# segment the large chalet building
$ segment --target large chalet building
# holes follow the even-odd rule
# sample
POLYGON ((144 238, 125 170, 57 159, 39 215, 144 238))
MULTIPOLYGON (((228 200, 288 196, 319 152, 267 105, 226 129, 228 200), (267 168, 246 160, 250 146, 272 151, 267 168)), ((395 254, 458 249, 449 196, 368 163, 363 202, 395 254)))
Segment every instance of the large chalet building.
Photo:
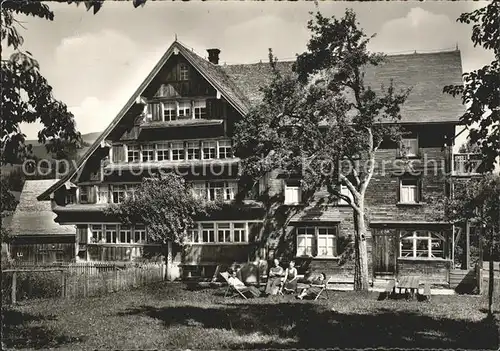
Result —
MULTIPOLYGON (((76 226, 77 256, 83 260, 131 261, 164 252, 161 246, 149 241, 147 227, 143 225, 126 226, 103 212, 108 203, 120 203, 141 181, 143 177, 161 171, 177 170, 192 184, 194 193, 210 200, 221 199, 228 202, 224 209, 205 218, 197 218, 196 226, 188 232, 188 244, 181 248, 175 246, 171 257, 186 275, 210 275, 218 264, 227 264, 277 256, 286 261, 295 259, 302 270, 313 269, 346 276, 353 275, 352 264, 339 258, 353 234, 352 210, 343 200, 320 209, 313 205, 303 208, 284 224, 269 214, 262 199, 263 195, 281 194, 283 208, 301 203, 300 183, 282 178, 275 172, 264 177, 253 191, 243 193, 238 177, 239 161, 232 153, 232 140, 235 124, 261 96, 259 88, 270 80, 271 70, 268 63, 231 65, 219 64, 219 49, 209 49, 207 61, 176 40, 111 123, 78 163, 76 171, 66 176, 39 196, 39 200, 51 200, 57 223, 76 226)), ((396 88, 413 87, 410 95, 402 110, 402 122, 409 133, 402 141, 407 150, 403 161, 398 147, 389 144, 378 151, 377 160, 386 163, 385 172, 376 172, 366 193, 370 233, 368 243, 370 272, 375 277, 384 277, 416 271, 437 283, 446 283, 453 263, 454 241, 454 224, 442 220, 443 211, 437 200, 451 193, 453 177, 447 177, 456 170, 453 143, 458 118, 464 109, 460 101, 442 93, 443 85, 462 83, 461 52, 457 51, 389 56, 385 65, 367 68, 365 80, 374 87, 393 79, 396 88), (407 167, 421 171, 419 175, 408 171, 407 167)), ((291 69, 291 62, 279 62, 278 67, 285 70, 291 69)))

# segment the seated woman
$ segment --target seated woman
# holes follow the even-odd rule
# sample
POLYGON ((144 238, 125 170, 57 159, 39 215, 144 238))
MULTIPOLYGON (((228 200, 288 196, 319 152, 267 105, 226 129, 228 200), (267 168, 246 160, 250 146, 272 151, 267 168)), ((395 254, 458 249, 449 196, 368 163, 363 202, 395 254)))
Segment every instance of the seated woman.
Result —
POLYGON ((290 261, 289 266, 286 270, 285 272, 284 283, 283 289, 287 292, 294 292, 297 290, 297 286, 298 274, 297 270, 295 267, 295 263, 292 259, 292 261, 290 261))
POLYGON ((313 278, 310 282, 308 288, 304 288, 301 292, 297 297, 297 298, 302 300, 304 297, 309 296, 313 298, 315 298, 322 290, 322 285, 325 283, 326 277, 325 273, 320 273, 319 276, 313 277, 313 278))
POLYGON ((251 293, 253 297, 259 297, 261 294, 260 290, 256 287, 252 286, 247 286, 238 278, 236 274, 237 272, 232 269, 228 269, 229 276, 228 281, 228 283, 235 287, 237 289, 245 288, 246 290, 247 291, 251 293))
POLYGON ((279 288, 282 283, 282 279, 284 275, 284 270, 280 265, 280 263, 278 259, 274 259, 274 266, 270 268, 269 272, 268 279, 266 286, 265 293, 271 295, 277 295, 279 290, 279 288))

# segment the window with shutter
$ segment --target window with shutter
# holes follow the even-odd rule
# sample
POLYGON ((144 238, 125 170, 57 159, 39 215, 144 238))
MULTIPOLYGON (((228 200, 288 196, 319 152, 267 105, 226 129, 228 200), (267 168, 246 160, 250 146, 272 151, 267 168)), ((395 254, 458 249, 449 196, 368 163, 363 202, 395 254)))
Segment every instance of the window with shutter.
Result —
POLYGON ((125 160, 124 153, 124 149, 123 145, 114 145, 112 148, 112 162, 115 163, 124 162, 125 160))

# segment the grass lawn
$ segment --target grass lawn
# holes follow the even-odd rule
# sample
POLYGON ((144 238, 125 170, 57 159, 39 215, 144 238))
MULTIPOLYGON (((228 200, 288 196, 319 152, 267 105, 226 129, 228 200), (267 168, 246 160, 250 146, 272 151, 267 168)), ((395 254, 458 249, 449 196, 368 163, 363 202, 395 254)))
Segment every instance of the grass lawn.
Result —
POLYGON ((136 290, 116 293, 103 297, 74 300, 39 300, 28 301, 14 307, 3 306, 3 348, 119 349, 159 349, 182 348, 198 349, 287 348, 366 348, 370 347, 393 348, 432 348, 499 349, 499 312, 494 320, 486 317, 484 297, 468 296, 434 296, 431 302, 397 300, 377 301, 378 293, 330 292, 329 300, 309 301, 294 300, 293 296, 260 298, 247 300, 223 298, 224 289, 189 290, 184 283, 161 283, 136 290))

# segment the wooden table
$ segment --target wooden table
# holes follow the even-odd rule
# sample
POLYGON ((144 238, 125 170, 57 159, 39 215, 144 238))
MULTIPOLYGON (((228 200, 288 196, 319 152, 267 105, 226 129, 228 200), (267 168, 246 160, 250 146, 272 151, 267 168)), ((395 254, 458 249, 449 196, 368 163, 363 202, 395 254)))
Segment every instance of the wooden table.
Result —
POLYGON ((410 298, 410 299, 414 299, 418 290, 419 286, 420 278, 419 276, 402 276, 398 282, 397 287, 399 289, 399 293, 401 294, 403 289, 405 290, 405 294, 410 294, 406 296, 410 298))

